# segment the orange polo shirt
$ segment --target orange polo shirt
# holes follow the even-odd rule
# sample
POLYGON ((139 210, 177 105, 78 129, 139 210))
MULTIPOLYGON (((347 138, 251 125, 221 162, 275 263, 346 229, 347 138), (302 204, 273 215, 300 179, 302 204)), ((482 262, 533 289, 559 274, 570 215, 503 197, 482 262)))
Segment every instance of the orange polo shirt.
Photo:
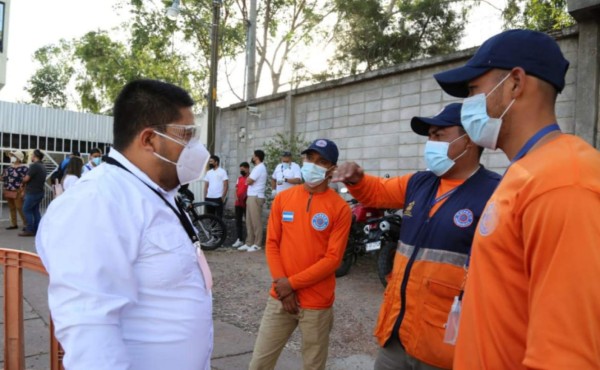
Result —
POLYGON ((600 369, 600 153, 579 138, 564 134, 530 152, 511 166, 488 203, 479 223, 474 242, 455 354, 454 369, 474 370, 479 369, 600 369))
MULTIPOLYGON (((333 190, 329 188, 324 192, 311 194, 302 186, 295 186, 277 195, 272 205, 267 229, 266 254, 267 262, 273 279, 287 277, 296 294, 302 308, 315 309, 326 309, 334 304, 335 272, 341 262, 348 239, 351 222, 351 210, 347 203, 333 190)), ((272 287, 270 294, 275 298, 278 298, 272 287)))

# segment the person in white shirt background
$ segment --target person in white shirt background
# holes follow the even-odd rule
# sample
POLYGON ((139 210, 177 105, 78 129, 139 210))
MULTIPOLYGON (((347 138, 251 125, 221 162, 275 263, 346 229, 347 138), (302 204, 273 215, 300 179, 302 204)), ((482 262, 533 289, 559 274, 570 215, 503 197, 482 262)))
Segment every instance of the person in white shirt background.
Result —
POLYGON ((66 369, 107 370, 158 370, 171 369, 186 370, 209 369, 213 342, 212 299, 212 276, 188 218, 175 201, 175 196, 180 185, 200 180, 210 154, 199 140, 199 131, 191 108, 194 103, 189 94, 178 86, 154 80, 136 80, 127 84, 117 97, 113 112, 114 145, 104 163, 79 180, 77 184, 51 203, 43 219, 36 240, 37 250, 49 274, 49 305, 55 328, 55 334, 65 351, 64 364, 66 369), (86 224, 94 224, 93 228, 72 228, 73 220, 86 224))
POLYGON ((83 166, 82 170, 82 174, 85 174, 101 164, 102 160, 102 151, 98 148, 93 148, 90 152, 89 157, 89 161, 83 166))
POLYGON ((281 163, 277 165, 272 175, 271 182, 272 193, 273 197, 278 193, 282 191, 290 188, 295 185, 302 183, 301 171, 300 166, 296 163, 292 162, 292 154, 288 151, 282 152, 281 163))
POLYGON ((205 174, 204 181, 208 183, 205 187, 205 201, 208 201, 217 204, 217 206, 206 206, 206 213, 213 214, 222 219, 224 204, 227 194, 229 181, 227 173, 224 169, 220 167, 220 159, 217 155, 212 155, 208 162, 209 171, 205 174))
POLYGON ((263 238, 262 208, 265 202, 265 193, 268 174, 264 163, 265 153, 261 150, 255 150, 251 159, 254 167, 246 180, 247 185, 248 183, 246 206, 246 228, 247 234, 245 244, 238 248, 238 250, 252 252, 260 250, 263 238))

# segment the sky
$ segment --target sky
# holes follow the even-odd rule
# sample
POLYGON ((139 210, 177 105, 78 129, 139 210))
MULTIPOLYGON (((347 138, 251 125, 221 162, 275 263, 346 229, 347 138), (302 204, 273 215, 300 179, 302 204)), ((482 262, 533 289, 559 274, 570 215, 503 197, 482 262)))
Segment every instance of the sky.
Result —
MULTIPOLYGON (((0 91, 0 100, 15 102, 28 100, 28 94, 24 91, 27 81, 36 70, 32 57, 35 50, 46 45, 58 42, 61 38, 70 39, 79 37, 90 31, 101 29, 107 30, 117 26, 127 19, 114 8, 119 0, 11 0, 11 4, 8 37, 7 62, 7 83, 0 91)), ((489 37, 499 32, 501 27, 499 8, 503 7, 506 0, 488 0, 472 11, 461 48, 476 46, 489 37)), ((218 81, 220 106, 225 106, 237 101, 231 94, 226 80, 221 74, 218 81)), ((311 61, 318 64, 325 63, 323 53, 317 50, 311 61)), ((227 67, 243 75, 243 61, 227 67)), ((241 94, 244 89, 240 86, 233 86, 241 94)), ((231 80, 243 82, 243 77, 231 80)), ((225 68, 222 62, 219 67, 223 72, 225 68)))

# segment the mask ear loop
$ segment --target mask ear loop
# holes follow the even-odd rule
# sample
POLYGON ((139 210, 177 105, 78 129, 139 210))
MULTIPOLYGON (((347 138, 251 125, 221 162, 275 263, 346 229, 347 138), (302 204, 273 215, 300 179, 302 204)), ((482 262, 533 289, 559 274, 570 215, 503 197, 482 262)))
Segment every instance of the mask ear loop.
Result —
POLYGON ((490 96, 494 91, 508 79, 509 76, 510 78, 510 73, 509 73, 487 94, 485 96, 486 98, 490 96))
MULTIPOLYGON (((466 148, 462 153, 455 158, 454 159, 450 158, 451 160, 455 162, 460 158, 467 152, 468 148, 466 148)), ((456 141, 468 135, 466 133, 464 134, 450 142, 448 148, 449 150, 449 146, 456 141)))

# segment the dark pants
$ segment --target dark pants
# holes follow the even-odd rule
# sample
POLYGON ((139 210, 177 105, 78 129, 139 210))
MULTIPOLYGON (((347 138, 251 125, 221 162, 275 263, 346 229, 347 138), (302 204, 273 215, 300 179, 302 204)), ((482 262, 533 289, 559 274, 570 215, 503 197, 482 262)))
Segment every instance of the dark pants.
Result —
POLYGON ((37 193, 26 193, 23 204, 23 212, 25 216, 27 223, 26 231, 36 233, 40 222, 41 216, 39 206, 44 197, 44 192, 39 192, 37 193))
POLYGON ((244 227, 243 219, 245 214, 245 207, 235 206, 235 217, 237 237, 241 242, 245 242, 244 227))
POLYGON ((206 208, 206 213, 209 214, 213 214, 217 216, 218 218, 222 219, 223 215, 223 211, 224 207, 223 202, 221 198, 205 198, 205 201, 215 203, 219 205, 217 206, 211 206, 207 205, 206 208))

